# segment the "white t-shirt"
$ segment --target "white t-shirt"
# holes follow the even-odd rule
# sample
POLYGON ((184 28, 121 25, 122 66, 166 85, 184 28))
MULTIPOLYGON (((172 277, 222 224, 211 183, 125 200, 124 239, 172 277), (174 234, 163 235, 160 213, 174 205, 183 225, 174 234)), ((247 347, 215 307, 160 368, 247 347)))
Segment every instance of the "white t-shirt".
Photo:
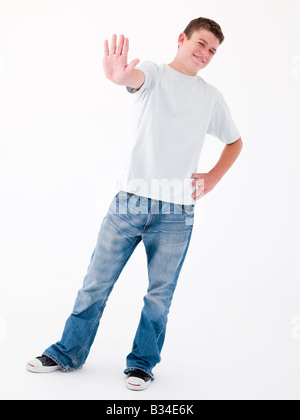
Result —
POLYGON ((190 185, 194 181, 191 177, 193 173, 197 173, 197 168, 206 134, 210 134, 218 138, 227 145, 240 139, 240 135, 233 121, 228 107, 221 93, 213 86, 204 81, 201 77, 186 75, 175 70, 166 64, 158 65, 150 61, 145 61, 136 67, 144 72, 146 79, 144 84, 139 91, 127 87, 127 90, 135 95, 134 112, 134 145, 128 162, 119 176, 117 188, 137 195, 163 201, 190 205, 196 203, 191 196, 195 189, 190 185))

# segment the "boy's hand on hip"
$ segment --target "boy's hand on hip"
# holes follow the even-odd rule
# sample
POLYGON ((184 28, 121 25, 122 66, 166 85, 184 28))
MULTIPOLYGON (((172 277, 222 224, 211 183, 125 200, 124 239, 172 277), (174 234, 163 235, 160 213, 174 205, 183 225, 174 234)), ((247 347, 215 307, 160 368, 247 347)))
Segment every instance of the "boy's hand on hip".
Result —
POLYGON ((139 59, 135 59, 128 64, 127 62, 128 58, 129 42, 128 38, 125 38, 124 35, 120 35, 118 44, 117 41, 117 35, 114 34, 112 38, 110 47, 109 49, 108 40, 104 40, 104 49, 103 66, 106 77, 112 81, 117 84, 123 85, 128 79, 132 73, 134 69, 140 61, 139 59))
POLYGON ((212 171, 208 173, 194 173, 191 178, 192 178, 196 180, 191 184, 191 187, 197 187, 196 191, 192 194, 192 198, 196 201, 198 200, 208 193, 213 190, 216 185, 218 184, 219 180, 212 171))

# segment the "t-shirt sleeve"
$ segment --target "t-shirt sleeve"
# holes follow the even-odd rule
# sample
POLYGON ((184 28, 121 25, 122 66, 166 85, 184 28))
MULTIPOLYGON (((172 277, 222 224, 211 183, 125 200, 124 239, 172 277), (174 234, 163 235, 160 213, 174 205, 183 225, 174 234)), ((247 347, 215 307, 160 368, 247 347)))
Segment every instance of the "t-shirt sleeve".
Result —
POLYGON ((232 118, 229 108, 222 95, 220 94, 218 101, 213 110, 210 122, 207 133, 219 139, 226 144, 230 144, 236 141, 241 137, 239 132, 232 118))
POLYGON ((144 93, 151 90, 154 85, 157 75, 158 71, 158 67, 156 63, 149 61, 145 61, 141 63, 136 67, 136 68, 144 72, 145 76, 145 81, 141 88, 137 90, 128 86, 126 88, 129 93, 143 94, 144 93))

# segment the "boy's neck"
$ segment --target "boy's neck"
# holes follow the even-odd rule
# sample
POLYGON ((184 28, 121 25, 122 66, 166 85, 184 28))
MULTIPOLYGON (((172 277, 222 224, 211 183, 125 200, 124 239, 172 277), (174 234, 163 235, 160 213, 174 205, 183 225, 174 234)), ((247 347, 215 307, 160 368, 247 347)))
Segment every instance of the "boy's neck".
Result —
POLYGON ((192 73, 187 69, 182 61, 177 59, 177 57, 176 56, 172 63, 169 64, 170 67, 179 72, 189 76, 197 76, 197 73, 192 73))

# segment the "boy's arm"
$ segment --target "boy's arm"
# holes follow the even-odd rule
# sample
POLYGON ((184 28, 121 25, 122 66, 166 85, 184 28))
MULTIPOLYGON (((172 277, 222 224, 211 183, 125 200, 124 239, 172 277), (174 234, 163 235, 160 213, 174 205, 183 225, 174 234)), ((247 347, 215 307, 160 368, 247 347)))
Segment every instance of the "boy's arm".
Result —
POLYGON ((209 173, 203 174, 192 174, 192 178, 196 180, 190 186, 195 187, 199 188, 192 194, 192 197, 195 201, 198 200, 213 189, 223 177, 226 173, 232 166, 237 159, 241 152, 243 145, 242 138, 231 144, 226 145, 219 160, 213 169, 209 173))
POLYGON ((105 40, 104 45, 104 49, 103 66, 106 77, 116 84, 130 87, 139 90, 145 82, 145 74, 140 70, 135 68, 140 61, 139 59, 135 59, 128 64, 127 61, 129 46, 129 40, 122 35, 121 34, 117 45, 117 35, 114 34, 111 43, 109 50, 108 40, 105 40))

